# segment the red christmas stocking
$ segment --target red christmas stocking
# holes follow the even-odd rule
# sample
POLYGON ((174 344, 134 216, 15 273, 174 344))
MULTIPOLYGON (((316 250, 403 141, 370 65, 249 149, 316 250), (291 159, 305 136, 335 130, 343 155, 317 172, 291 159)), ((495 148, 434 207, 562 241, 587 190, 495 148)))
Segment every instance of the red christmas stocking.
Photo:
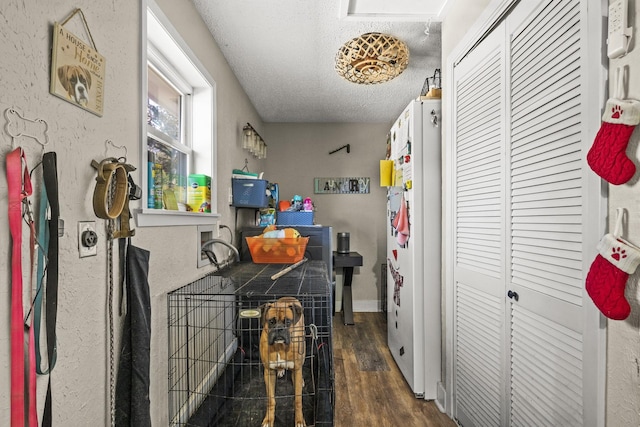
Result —
POLYGON ((596 306, 606 317, 616 320, 624 320, 630 315, 630 306, 624 295, 627 280, 629 275, 634 273, 640 261, 640 249, 621 238, 607 233, 601 240, 597 246, 599 253, 591 266, 586 279, 586 290, 596 306))
POLYGON ((625 155, 629 139, 635 127, 640 121, 640 102, 633 100, 612 99, 608 100, 602 117, 603 121, 592 146, 587 155, 587 162, 594 172, 610 183, 617 185, 626 183, 632 178, 636 170, 636 165, 625 155))

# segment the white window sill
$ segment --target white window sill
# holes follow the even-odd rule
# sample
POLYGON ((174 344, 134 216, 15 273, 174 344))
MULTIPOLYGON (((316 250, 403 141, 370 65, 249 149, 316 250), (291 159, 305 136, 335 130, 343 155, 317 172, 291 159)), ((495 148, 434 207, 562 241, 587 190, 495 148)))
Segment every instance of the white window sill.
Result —
POLYGON ((177 211, 154 209, 139 209, 134 212, 137 227, 170 226, 193 225, 200 225, 215 224, 220 215, 216 213, 204 213, 177 211))

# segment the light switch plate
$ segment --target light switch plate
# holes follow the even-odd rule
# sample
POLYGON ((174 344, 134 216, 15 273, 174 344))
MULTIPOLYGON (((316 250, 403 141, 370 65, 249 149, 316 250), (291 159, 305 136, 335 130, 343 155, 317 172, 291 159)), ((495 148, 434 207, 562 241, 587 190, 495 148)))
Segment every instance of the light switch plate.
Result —
POLYGON ((608 28, 607 51, 607 56, 611 59, 618 58, 625 55, 628 51, 630 39, 632 32, 632 28, 627 27, 628 0, 611 0, 608 11, 608 28))

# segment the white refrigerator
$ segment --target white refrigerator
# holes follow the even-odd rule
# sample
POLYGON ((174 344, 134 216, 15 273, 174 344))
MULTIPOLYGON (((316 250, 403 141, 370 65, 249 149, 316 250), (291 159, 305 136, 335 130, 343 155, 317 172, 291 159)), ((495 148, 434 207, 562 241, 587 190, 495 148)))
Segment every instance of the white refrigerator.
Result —
POLYGON ((437 397, 438 384, 441 378, 441 166, 441 100, 411 101, 392 127, 389 136, 389 160, 393 160, 393 186, 388 188, 387 213, 387 297, 388 345, 397 364, 416 397, 431 400, 437 397))

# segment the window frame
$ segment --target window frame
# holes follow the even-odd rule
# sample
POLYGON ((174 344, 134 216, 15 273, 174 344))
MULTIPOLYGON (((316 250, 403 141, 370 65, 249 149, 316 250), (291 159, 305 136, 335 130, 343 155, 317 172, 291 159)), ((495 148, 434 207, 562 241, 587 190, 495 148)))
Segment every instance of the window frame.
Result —
MULTIPOLYGON (((141 207, 135 211, 137 227, 215 224, 220 215, 217 211, 217 193, 215 183, 211 189, 211 213, 177 211, 147 208, 148 188, 147 148, 147 110, 148 88, 147 69, 150 63, 168 76, 173 83, 182 81, 194 89, 185 106, 188 119, 182 130, 186 143, 191 152, 188 167, 189 173, 202 173, 210 175, 214 184, 217 180, 216 175, 217 134, 216 83, 208 72, 156 3, 152 0, 142 0, 141 18, 142 22, 141 65, 141 104, 140 166, 142 189, 141 207), (188 66, 179 71, 180 63, 188 66)), ((178 89, 183 90, 179 82, 178 89)))
MULTIPOLYGON (((180 116, 181 120, 180 129, 180 140, 174 140, 171 136, 165 135, 171 140, 167 142, 161 132, 155 129, 147 124, 147 133, 151 133, 153 137, 174 147, 192 156, 192 134, 191 129, 193 125, 192 114, 193 116, 193 103, 192 94, 194 89, 181 75, 163 55, 158 50, 153 44, 148 44, 147 51, 147 68, 153 68, 155 73, 161 78, 165 80, 169 86, 172 86, 175 91, 179 93, 181 97, 180 116)), ((147 89, 147 98, 148 96, 148 87, 147 89)))

